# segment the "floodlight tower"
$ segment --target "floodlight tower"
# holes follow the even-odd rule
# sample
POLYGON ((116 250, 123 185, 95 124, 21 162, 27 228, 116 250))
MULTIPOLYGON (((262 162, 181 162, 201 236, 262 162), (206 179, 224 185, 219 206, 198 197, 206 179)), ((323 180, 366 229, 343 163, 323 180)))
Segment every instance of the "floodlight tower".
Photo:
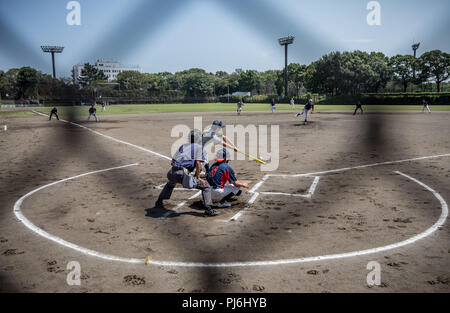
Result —
POLYGON ((53 74, 53 78, 56 78, 55 63, 55 53, 62 53, 64 49, 64 47, 58 46, 41 46, 42 51, 46 53, 51 53, 52 57, 52 64, 53 74))
MULTIPOLYGON (((416 59, 416 52, 419 48, 420 47, 420 43, 415 43, 417 44, 413 44, 412 47, 414 54, 414 59, 416 59)), ((416 73, 415 64, 414 62, 413 69, 413 76, 415 80, 416 73)))
POLYGON ((285 96, 287 99, 288 95, 288 45, 293 43, 294 41, 294 37, 292 36, 287 36, 289 37, 285 37, 278 39, 280 45, 285 47, 285 63, 284 76, 285 96))

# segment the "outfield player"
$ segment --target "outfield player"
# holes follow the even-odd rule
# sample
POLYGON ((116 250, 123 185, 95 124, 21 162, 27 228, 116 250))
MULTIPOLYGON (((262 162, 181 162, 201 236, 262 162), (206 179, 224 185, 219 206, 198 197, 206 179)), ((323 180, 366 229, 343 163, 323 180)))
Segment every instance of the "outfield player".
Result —
POLYGON ((273 99, 272 97, 271 104, 271 109, 272 113, 274 113, 276 104, 275 101, 274 97, 273 99))
POLYGON ((216 155, 216 162, 212 166, 206 176, 208 183, 211 185, 212 189, 211 193, 213 202, 218 202, 218 208, 227 208, 231 207, 231 204, 227 202, 234 196, 240 196, 242 192, 239 188, 248 188, 248 184, 237 181, 234 171, 229 164, 230 153, 225 148, 218 151, 216 155))
POLYGON ((58 121, 59 119, 59 117, 57 113, 57 109, 58 108, 54 107, 53 108, 51 111, 49 118, 49 120, 51 120, 53 115, 55 115, 58 121))
POLYGON ((295 108, 295 103, 294 98, 291 98, 290 103, 292 109, 294 110, 295 108))
POLYGON ((98 122, 98 119, 96 115, 96 111, 95 104, 94 104, 89 108, 89 112, 88 121, 89 121, 92 114, 95 118, 96 122, 98 122))
POLYGON ((237 104, 237 114, 240 115, 242 110, 242 108, 244 105, 243 101, 241 99, 237 104))
POLYGON ((164 208, 163 200, 169 200, 176 184, 182 184, 184 177, 195 171, 194 184, 194 188, 202 191, 202 198, 206 216, 215 216, 220 214, 216 210, 212 209, 211 191, 211 187, 208 182, 200 177, 201 167, 201 163, 206 162, 206 153, 201 144, 202 142, 202 133, 198 130, 192 130, 189 135, 189 143, 182 145, 177 151, 173 157, 171 163, 172 167, 167 174, 168 181, 161 192, 155 205, 155 208, 164 208))
POLYGON ((304 114, 305 114, 305 119, 304 124, 306 125, 308 121, 308 118, 310 110, 313 108, 313 101, 311 98, 306 105, 304 107, 303 111, 297 114, 296 117, 298 117, 304 114))
POLYGON ((431 112, 431 111, 427 102, 424 98, 422 101, 422 113, 426 112, 425 111, 426 108, 430 114, 431 112))
POLYGON ((361 102, 359 100, 356 106, 356 108, 353 115, 356 115, 358 110, 361 110, 361 114, 364 114, 361 102))

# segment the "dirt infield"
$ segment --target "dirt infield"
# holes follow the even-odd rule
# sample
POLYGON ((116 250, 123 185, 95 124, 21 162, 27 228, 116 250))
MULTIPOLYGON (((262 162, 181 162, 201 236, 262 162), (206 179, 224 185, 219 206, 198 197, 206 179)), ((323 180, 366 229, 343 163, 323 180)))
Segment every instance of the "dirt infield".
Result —
MULTIPOLYGON (((353 252, 395 244, 422 233, 434 225, 443 214, 443 205, 431 191, 395 171, 409 175, 436 191, 446 202, 450 201, 450 156, 441 156, 450 153, 450 113, 378 112, 357 116, 340 112, 315 113, 311 124, 304 126, 293 112, 246 112, 239 116, 223 113, 204 113, 120 115, 103 116, 100 123, 80 121, 76 122, 104 135, 168 156, 173 142, 177 139, 170 136, 172 127, 178 124, 193 126, 195 116, 203 116, 204 126, 219 118, 226 124, 280 125, 280 166, 273 174, 296 175, 429 156, 440 157, 299 177, 270 176, 257 190, 259 194, 252 206, 248 204, 254 193, 244 193, 217 217, 206 219, 196 197, 167 217, 164 210, 154 210, 146 217, 146 209, 153 207, 170 165, 168 160, 70 124, 47 119, 38 115, 30 117, 4 117, 0 124, 8 124, 7 131, 0 132, 2 178, 0 184, 0 291, 49 292, 450 292, 450 230, 448 221, 431 234, 412 244, 372 254, 318 261, 283 264, 282 260, 288 260, 353 252), (13 209, 19 198, 42 186, 67 178, 104 169, 112 169, 61 182, 31 194, 20 204, 20 212, 36 227, 55 237, 75 245, 81 249, 70 248, 36 233, 16 217, 13 209), (380 262, 382 285, 369 288, 366 282, 367 264, 371 261, 380 262), (78 261, 81 266, 81 286, 69 286, 66 282, 69 261, 78 261), (320 178, 312 198, 292 196, 306 194, 316 176, 320 178), (87 254, 82 251, 94 251, 104 256, 121 257, 123 261, 113 261, 87 254), (148 255, 155 264, 128 263, 131 259, 143 261, 148 255), (187 266, 169 266, 159 262, 179 262, 187 266), (246 263, 235 267, 225 263, 246 263), (256 266, 250 262, 268 262, 256 266), (238 213, 239 219, 230 221, 238 213)), ((254 161, 231 161, 239 179, 252 181, 252 188, 266 176, 254 161)), ((195 191, 176 190, 166 206, 171 211, 193 195, 195 191)))

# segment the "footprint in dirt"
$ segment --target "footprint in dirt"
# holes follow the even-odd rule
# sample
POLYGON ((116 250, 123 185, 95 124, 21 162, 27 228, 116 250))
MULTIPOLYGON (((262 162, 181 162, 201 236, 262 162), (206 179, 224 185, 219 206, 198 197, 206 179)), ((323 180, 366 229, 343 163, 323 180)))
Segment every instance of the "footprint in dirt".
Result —
POLYGON ((265 290, 265 287, 263 286, 257 285, 253 285, 253 291, 261 292, 265 290))
POLYGON ((146 284, 145 278, 144 277, 140 277, 136 275, 128 275, 123 278, 123 283, 129 286, 133 286, 144 285, 146 284))
POLYGON ((9 249, 5 250, 2 254, 2 255, 7 256, 18 255, 26 253, 23 251, 18 251, 17 249, 9 249))

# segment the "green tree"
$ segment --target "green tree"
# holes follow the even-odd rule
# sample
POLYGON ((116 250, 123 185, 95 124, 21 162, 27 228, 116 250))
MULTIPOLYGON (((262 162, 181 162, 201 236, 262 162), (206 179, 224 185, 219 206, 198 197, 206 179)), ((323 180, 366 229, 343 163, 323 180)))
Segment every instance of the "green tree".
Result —
POLYGON ((259 93, 260 93, 261 85, 261 79, 260 75, 257 71, 253 70, 248 70, 246 71, 241 73, 238 82, 240 91, 251 91, 251 92, 255 90, 259 93))
POLYGON ((409 84, 413 82, 414 76, 413 70, 415 61, 413 56, 409 55, 396 55, 390 59, 389 65, 392 69, 394 76, 393 75, 394 80, 401 82, 403 87, 403 92, 406 92, 409 84))
POLYGON ((290 95, 299 96, 300 91, 303 86, 305 81, 306 69, 306 65, 301 65, 296 63, 292 63, 288 65, 288 83, 290 87, 289 90, 290 95))
POLYGON ((425 80, 431 79, 435 81, 438 93, 441 91, 441 83, 447 80, 450 76, 450 54, 443 52, 439 50, 435 50, 424 53, 420 58, 420 69, 421 73, 420 76, 425 80))
POLYGON ((167 81, 162 77, 160 75, 154 74, 144 73, 146 74, 141 74, 143 77, 143 82, 146 90, 152 93, 159 93, 167 88, 167 81))
POLYGON ((333 95, 341 93, 342 78, 341 65, 341 52, 332 52, 332 53, 325 55, 317 61, 312 63, 307 69, 306 78, 305 82, 307 87, 310 91, 318 93, 333 94, 333 95))
POLYGON ((117 75, 117 81, 122 89, 138 90, 144 87, 145 78, 144 75, 139 72, 133 71, 123 71, 117 75))
POLYGON ((88 63, 85 63, 83 68, 81 72, 81 76, 79 78, 80 85, 84 87, 89 86, 94 82, 105 81, 107 81, 107 77, 102 70, 98 70, 93 66, 88 63))
POLYGON ((214 80, 213 76, 201 71, 192 71, 187 73, 184 79, 184 88, 186 96, 195 97, 200 97, 212 95, 214 91, 214 80))
POLYGON ((38 72, 34 69, 30 67, 23 67, 17 72, 16 83, 18 88, 19 94, 18 93, 19 98, 23 98, 27 96, 28 95, 34 95, 36 90, 36 88, 38 81, 38 72))
POLYGON ((0 98, 4 98, 5 97, 8 90, 8 85, 9 87, 8 80, 6 73, 4 71, 0 70, 0 98))
POLYGON ((276 83, 278 76, 278 72, 274 70, 269 70, 260 74, 261 78, 261 90, 262 94, 266 94, 267 95, 272 94, 276 94, 277 92, 276 83))

